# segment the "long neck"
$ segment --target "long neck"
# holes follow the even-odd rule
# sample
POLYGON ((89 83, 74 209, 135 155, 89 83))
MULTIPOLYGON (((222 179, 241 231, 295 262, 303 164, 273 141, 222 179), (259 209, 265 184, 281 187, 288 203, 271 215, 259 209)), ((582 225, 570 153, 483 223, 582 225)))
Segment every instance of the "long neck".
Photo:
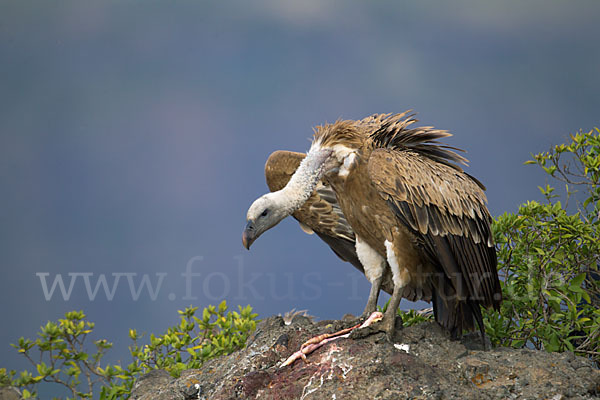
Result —
POLYGON ((324 172, 324 163, 331 154, 331 150, 327 149, 311 148, 311 149, 285 187, 279 191, 278 195, 282 196, 285 200, 285 209, 291 214, 305 203, 311 195, 324 172))

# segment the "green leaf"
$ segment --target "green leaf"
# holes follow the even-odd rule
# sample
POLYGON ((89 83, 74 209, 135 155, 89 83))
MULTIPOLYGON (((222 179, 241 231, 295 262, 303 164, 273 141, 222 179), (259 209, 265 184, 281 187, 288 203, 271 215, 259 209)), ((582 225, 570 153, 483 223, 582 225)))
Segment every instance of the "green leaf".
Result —
POLYGON ((579 274, 571 280, 571 286, 581 286, 582 282, 584 281, 586 277, 586 273, 585 272, 579 274))

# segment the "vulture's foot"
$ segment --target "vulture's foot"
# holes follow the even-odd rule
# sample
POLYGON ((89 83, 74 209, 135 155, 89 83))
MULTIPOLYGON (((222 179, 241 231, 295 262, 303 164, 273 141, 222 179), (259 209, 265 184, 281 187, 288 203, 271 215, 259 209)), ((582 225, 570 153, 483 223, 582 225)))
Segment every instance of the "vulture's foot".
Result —
POLYGON ((394 334, 396 330, 395 324, 396 320, 396 314, 390 315, 391 314, 386 312, 385 316, 381 322, 381 330, 385 332, 387 338, 390 342, 394 343, 394 334))
POLYGON ((348 338, 353 331, 369 328, 368 327, 372 324, 382 319, 384 315, 380 312, 373 312, 366 321, 361 324, 358 324, 349 328, 344 329, 334 333, 327 333, 319 335, 310 339, 303 344, 300 349, 294 353, 286 360, 281 364, 280 368, 291 364, 296 360, 300 358, 307 362, 308 362, 306 356, 325 344, 341 338, 348 338))

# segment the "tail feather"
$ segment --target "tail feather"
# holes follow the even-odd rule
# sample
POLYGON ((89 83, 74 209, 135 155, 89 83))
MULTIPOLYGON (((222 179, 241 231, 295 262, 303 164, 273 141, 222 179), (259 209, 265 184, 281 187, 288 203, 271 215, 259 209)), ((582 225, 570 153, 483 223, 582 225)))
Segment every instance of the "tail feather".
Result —
POLYGON ((435 320, 443 327, 449 331, 453 339, 459 339, 462 335, 464 331, 474 331, 478 327, 485 348, 486 341, 484 325, 480 306, 477 302, 470 300, 460 300, 448 293, 448 289, 452 290, 450 285, 444 285, 444 288, 439 288, 433 293, 432 300, 435 320))

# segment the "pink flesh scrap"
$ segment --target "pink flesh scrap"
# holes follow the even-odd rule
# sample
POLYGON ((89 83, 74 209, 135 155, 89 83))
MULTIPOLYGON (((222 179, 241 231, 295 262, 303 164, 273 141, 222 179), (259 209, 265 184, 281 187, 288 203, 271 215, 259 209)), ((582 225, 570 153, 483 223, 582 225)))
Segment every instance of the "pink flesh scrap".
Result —
POLYGON ((325 344, 341 338, 347 338, 353 330, 366 327, 377 321, 381 320, 384 315, 380 312, 373 312, 364 323, 355 325, 355 326, 341 330, 337 332, 329 334, 321 334, 306 341, 297 352, 293 353, 290 357, 281 364, 280 368, 291 364, 296 360, 300 358, 307 362, 306 356, 325 344))

